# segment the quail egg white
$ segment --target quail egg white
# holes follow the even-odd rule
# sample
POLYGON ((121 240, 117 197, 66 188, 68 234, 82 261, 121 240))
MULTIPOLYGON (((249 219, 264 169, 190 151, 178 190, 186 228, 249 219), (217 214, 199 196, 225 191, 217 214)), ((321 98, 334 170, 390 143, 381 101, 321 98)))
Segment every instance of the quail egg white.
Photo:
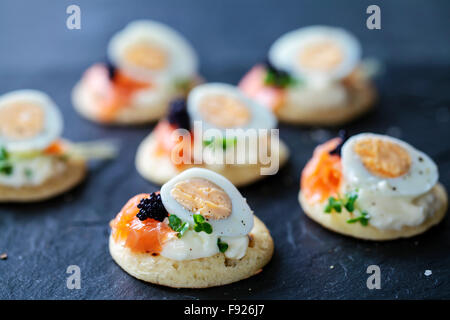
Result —
POLYGON ((109 58, 114 64, 133 77, 139 80, 163 81, 183 80, 188 79, 196 74, 198 66, 197 56, 193 48, 183 36, 173 29, 161 23, 149 20, 139 20, 130 23, 122 30, 112 37, 108 47, 108 52, 109 58))
POLYGON ((342 168, 346 183, 355 188, 374 191, 382 195, 395 196, 415 196, 423 194, 430 190, 438 182, 438 170, 436 165, 432 159, 424 153, 416 149, 407 143, 400 140, 387 136, 378 134, 362 133, 352 137, 342 146, 342 168))
POLYGON ((244 95, 242 91, 236 87, 228 84, 220 83, 210 83, 197 86, 192 90, 188 97, 187 106, 189 115, 192 122, 201 121, 206 129, 210 128, 214 128, 222 130, 229 129, 245 129, 249 128, 260 129, 270 129, 276 127, 276 118, 268 109, 261 106, 255 101, 244 95))
POLYGON ((161 191, 161 198, 164 206, 169 213, 177 216, 184 221, 194 225, 193 214, 201 214, 213 228, 213 234, 220 236, 227 236, 234 237, 247 235, 253 227, 253 213, 245 200, 235 186, 228 180, 222 176, 210 170, 199 168, 192 168, 181 173, 162 186, 161 191))
POLYGON ((361 48, 358 40, 348 32, 340 28, 324 26, 311 26, 292 31, 285 34, 275 41, 269 51, 269 60, 275 67, 284 70, 301 79, 312 80, 327 81, 342 78, 352 72, 360 60, 361 54, 361 48))
POLYGON ((63 122, 61 114, 58 108, 48 95, 42 92, 35 90, 19 90, 5 94, 0 97, 0 146, 4 147, 10 152, 21 152, 35 150, 40 150, 45 148, 61 135, 63 127, 63 122))

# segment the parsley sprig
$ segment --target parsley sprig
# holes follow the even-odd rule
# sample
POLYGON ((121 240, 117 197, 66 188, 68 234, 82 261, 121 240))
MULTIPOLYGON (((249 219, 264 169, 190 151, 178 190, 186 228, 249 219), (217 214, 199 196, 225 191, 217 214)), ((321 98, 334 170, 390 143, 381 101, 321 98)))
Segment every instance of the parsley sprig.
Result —
POLYGON ((235 146, 237 142, 237 137, 220 139, 215 140, 217 139, 214 137, 210 137, 212 138, 203 141, 203 145, 207 147, 210 147, 221 146, 223 150, 225 150, 230 147, 233 146, 235 146))
POLYGON ((172 229, 173 230, 178 233, 177 235, 180 239, 188 229, 189 227, 189 223, 187 222, 182 222, 182 220, 175 215, 171 215, 168 217, 169 221, 169 225, 172 229))
POLYGON ((341 213, 344 207, 348 212, 352 213, 356 211, 361 212, 361 215, 346 221, 350 224, 360 222, 362 226, 367 226, 370 218, 369 214, 365 211, 358 210, 356 207, 356 201, 358 197, 357 191, 352 191, 347 193, 346 193, 344 197, 340 197, 338 194, 338 197, 329 197, 328 202, 324 210, 325 213, 330 213, 334 212, 341 213))
POLYGON ((211 234, 213 230, 211 225, 205 221, 205 218, 200 214, 194 214, 193 217, 195 225, 194 226, 194 231, 199 232, 203 231, 208 234, 211 234))
POLYGON ((218 247, 220 252, 223 253, 226 251, 227 251, 228 247, 229 247, 227 243, 226 242, 222 242, 220 238, 218 238, 217 241, 217 245, 218 247))
POLYGON ((10 175, 13 171, 13 167, 10 161, 10 156, 6 149, 4 147, 0 147, 0 174, 10 175))

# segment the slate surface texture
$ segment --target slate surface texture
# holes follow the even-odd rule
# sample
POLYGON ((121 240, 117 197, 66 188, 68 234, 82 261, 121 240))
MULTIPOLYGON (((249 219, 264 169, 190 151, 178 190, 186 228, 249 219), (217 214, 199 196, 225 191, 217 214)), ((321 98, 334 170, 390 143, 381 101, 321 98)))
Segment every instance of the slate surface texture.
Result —
POLYGON ((301 170, 317 144, 337 134, 339 128, 325 129, 281 125, 281 136, 291 148, 292 156, 288 166, 277 175, 241 190, 255 212, 269 227, 275 241, 276 250, 273 259, 263 272, 253 278, 223 287, 201 290, 179 290, 150 285, 130 277, 112 261, 107 248, 108 224, 128 198, 138 193, 155 191, 159 188, 140 177, 134 167, 135 150, 140 142, 154 126, 126 128, 102 127, 83 119, 73 110, 70 100, 71 89, 86 68, 93 63, 105 59, 107 42, 111 35, 133 19, 150 18, 167 23, 184 34, 194 45, 200 57, 202 74, 209 80, 236 83, 252 65, 264 59, 269 46, 281 34, 297 27, 315 24, 326 24, 346 27, 361 40, 365 57, 376 57, 384 66, 384 72, 376 80, 381 98, 374 112, 345 127, 351 133, 366 131, 390 134, 401 138, 429 154, 439 165, 441 183, 450 188, 450 41, 450 1, 293 1, 232 0, 224 1, 197 0, 133 1, 75 1, 82 9, 82 30, 66 29, 66 8, 72 1, 42 1, 2 0, 0 6, 0 93, 22 88, 35 88, 48 92, 62 109, 65 119, 64 136, 75 141, 116 137, 122 142, 120 157, 113 162, 91 164, 89 177, 83 184, 64 196, 40 204, 0 205, 0 253, 7 252, 8 260, 0 260, 0 298, 7 299, 309 299, 397 299, 450 298, 450 222, 448 218, 425 234, 411 239, 380 243, 359 241, 329 232, 307 218, 298 205, 297 198, 301 170), (370 3, 381 6, 382 30, 368 30, 365 25, 367 7, 370 3), (78 264, 82 273, 81 290, 66 289, 66 267, 78 264), (368 290, 366 268, 373 263, 381 267, 382 290, 368 290), (425 270, 432 270, 431 276, 424 276, 425 270))

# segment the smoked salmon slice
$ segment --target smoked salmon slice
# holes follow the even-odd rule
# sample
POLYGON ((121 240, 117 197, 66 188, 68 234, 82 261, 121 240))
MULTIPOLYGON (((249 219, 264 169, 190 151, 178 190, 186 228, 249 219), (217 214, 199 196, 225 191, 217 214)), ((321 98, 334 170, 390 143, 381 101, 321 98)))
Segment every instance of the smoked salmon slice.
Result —
POLYGON ((250 70, 242 79, 239 84, 239 88, 250 97, 254 99, 271 110, 274 111, 283 105, 285 98, 285 89, 272 86, 265 84, 266 70, 263 65, 257 65, 250 70))
POLYGON ((102 64, 95 64, 86 71, 84 78, 88 86, 98 94, 99 99, 98 112, 99 120, 107 121, 113 119, 118 110, 128 105, 133 94, 139 90, 151 88, 152 84, 149 82, 144 82, 133 79, 121 71, 117 69, 112 78, 110 78, 108 70, 106 66, 102 64))
POLYGON ((112 229, 112 236, 115 241, 123 243, 126 247, 135 252, 141 252, 153 254, 159 254, 161 251, 164 243, 176 235, 176 233, 165 223, 150 218, 142 221, 136 216, 139 211, 137 207, 141 200, 141 199, 150 197, 150 194, 138 194, 129 200, 117 215, 115 219, 111 221, 110 225, 112 229))

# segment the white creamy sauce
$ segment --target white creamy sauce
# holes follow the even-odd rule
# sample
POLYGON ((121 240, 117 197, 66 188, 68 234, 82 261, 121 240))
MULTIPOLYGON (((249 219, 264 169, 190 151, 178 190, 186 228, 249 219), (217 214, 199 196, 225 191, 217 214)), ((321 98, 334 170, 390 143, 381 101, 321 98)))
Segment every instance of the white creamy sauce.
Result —
POLYGON ((432 192, 430 191, 418 197, 404 196, 389 196, 383 195, 378 192, 363 188, 358 190, 357 207, 368 212, 370 217, 369 224, 376 228, 383 230, 391 229, 398 230, 405 226, 417 226, 424 222, 425 219, 433 214, 436 210, 435 198, 432 192))
POLYGON ((338 107, 345 107, 348 100, 348 94, 346 89, 340 82, 329 82, 317 84, 308 83, 304 85, 298 85, 288 89, 287 92, 287 100, 296 105, 299 105, 305 108, 338 107))
POLYGON ((221 241, 222 241, 228 244, 228 249, 224 253, 227 258, 234 259, 240 259, 244 257, 246 253, 249 243, 249 237, 247 236, 242 236, 240 237, 221 237, 221 241))
POLYGON ((12 163, 13 169, 11 174, 0 174, 0 184, 18 188, 24 186, 33 186, 42 184, 44 182, 54 174, 63 170, 63 163, 58 163, 51 157, 43 156, 39 156, 28 159, 17 159, 12 163))
POLYGON ((172 86, 165 84, 160 84, 156 87, 154 87, 147 89, 141 89, 137 91, 133 94, 132 99, 131 105, 138 108, 150 108, 148 107, 159 108, 160 104, 168 102, 173 96, 176 92, 172 86))
MULTIPOLYGON (((218 236, 213 234, 207 234, 204 232, 197 232, 190 230, 184 234, 182 238, 174 238, 165 243, 162 250, 161 255, 167 258, 180 261, 183 260, 187 260, 203 258, 212 256, 220 252, 218 246, 217 247, 218 236)), ((249 241, 248 236, 240 236, 236 237, 220 237, 221 241, 227 243, 229 247, 224 253, 227 258, 234 259, 240 259, 245 256, 249 241)))

